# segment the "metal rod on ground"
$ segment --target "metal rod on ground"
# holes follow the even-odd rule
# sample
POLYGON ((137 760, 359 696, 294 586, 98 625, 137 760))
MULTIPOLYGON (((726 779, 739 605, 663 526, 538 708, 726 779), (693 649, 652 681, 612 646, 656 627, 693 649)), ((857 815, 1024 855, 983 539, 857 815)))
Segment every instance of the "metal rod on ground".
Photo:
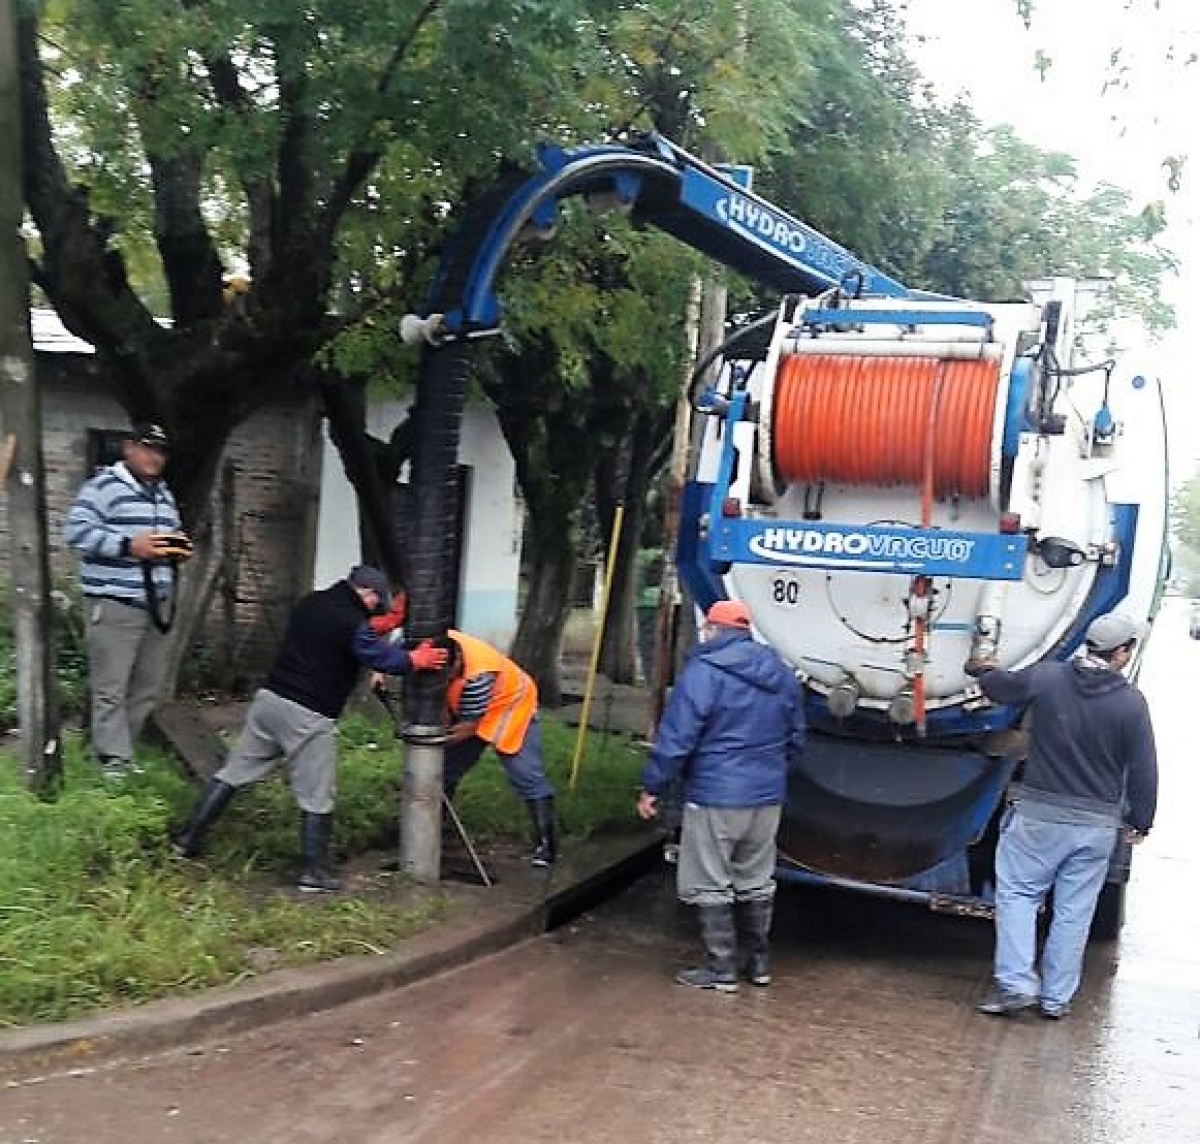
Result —
POLYGON ((470 857, 480 879, 485 887, 489 887, 493 884, 482 862, 456 809, 450 799, 443 793, 442 798, 443 808, 449 816, 470 857))
POLYGON ((618 502, 615 509, 612 530, 607 555, 606 568, 600 610, 585 689, 578 732, 571 770, 569 786, 573 790, 576 785, 586 735, 595 680, 597 672, 616 561, 617 547, 619 543, 624 513, 624 502, 618 502))

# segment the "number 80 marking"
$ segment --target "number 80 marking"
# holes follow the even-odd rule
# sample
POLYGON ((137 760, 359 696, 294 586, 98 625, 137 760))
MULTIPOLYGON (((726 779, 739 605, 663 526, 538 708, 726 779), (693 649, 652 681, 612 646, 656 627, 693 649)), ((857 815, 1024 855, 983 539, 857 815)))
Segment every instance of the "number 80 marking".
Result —
POLYGON ((772 585, 772 593, 774 602, 781 606, 797 606, 800 599, 800 584, 794 579, 780 577, 773 580, 772 585))

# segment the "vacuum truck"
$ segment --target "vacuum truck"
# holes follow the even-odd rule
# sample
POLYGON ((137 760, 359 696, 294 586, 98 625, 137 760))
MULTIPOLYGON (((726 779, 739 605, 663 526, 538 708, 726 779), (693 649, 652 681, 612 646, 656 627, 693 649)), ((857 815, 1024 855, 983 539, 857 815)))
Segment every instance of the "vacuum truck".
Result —
MULTIPOLYGON (((969 659, 995 658, 1008 668, 1074 655, 1092 618, 1117 609, 1148 632, 1166 569, 1167 491, 1164 418, 1158 383, 1111 360, 1081 361, 1076 321, 1088 291, 1065 279, 1033 284, 1030 301, 1005 305, 868 297, 839 288, 823 296, 786 300, 772 322, 766 346, 745 357, 732 345, 717 384, 695 398, 706 421, 683 513, 679 566, 697 602, 736 597, 749 606, 757 635, 792 663, 804 687, 812 735, 803 763, 793 774, 780 838, 781 878, 828 883, 918 901, 940 910, 986 915, 992 908, 994 845, 1006 788, 1018 774, 1025 747, 1023 712, 991 703, 963 667, 969 659)), ((1111 937, 1120 925, 1130 852, 1120 846, 1098 908, 1095 933, 1111 937)))
MULTIPOLYGON (((780 837, 780 877, 908 899, 949 912, 987 915, 992 906, 994 842, 1007 787, 1021 772, 1024 712, 991 703, 964 669, 967 660, 994 657, 1008 669, 1075 654, 1093 617, 1117 609, 1149 630, 1167 563, 1166 432, 1158 380, 1089 350, 1082 323, 1094 285, 1053 278, 1031 284, 1028 298, 992 304, 910 289, 753 192, 744 169, 717 169, 653 134, 630 144, 543 151, 541 172, 508 178, 470 214, 442 266, 426 313, 406 319, 408 337, 444 346, 493 333, 501 318, 493 283, 505 252, 523 234, 552 231, 559 201, 573 194, 617 206, 778 293, 778 310, 737 330, 702 369, 692 399, 701 427, 681 512, 677 566, 698 613, 725 597, 746 603, 756 635, 789 661, 802 687, 812 734, 802 766, 793 774, 780 837)), ((1129 854, 1117 851, 1093 931, 1111 934, 1119 927, 1129 854)))

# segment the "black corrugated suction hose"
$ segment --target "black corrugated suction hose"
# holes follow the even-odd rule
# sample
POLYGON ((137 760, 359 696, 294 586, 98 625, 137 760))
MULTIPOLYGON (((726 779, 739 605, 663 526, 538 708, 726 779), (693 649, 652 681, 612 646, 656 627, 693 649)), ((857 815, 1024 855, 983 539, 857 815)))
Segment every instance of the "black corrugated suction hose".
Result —
MULTIPOLYGON (((454 342, 440 347, 426 346, 422 352, 414 420, 414 446, 411 478, 416 495, 412 521, 407 636, 417 640, 443 637, 453 618, 457 585, 449 572, 455 565, 458 481, 457 476, 458 446, 474 346, 467 342, 454 342)), ((444 673, 414 673, 406 678, 405 705, 409 725, 435 727, 443 724, 446 681, 444 673)))

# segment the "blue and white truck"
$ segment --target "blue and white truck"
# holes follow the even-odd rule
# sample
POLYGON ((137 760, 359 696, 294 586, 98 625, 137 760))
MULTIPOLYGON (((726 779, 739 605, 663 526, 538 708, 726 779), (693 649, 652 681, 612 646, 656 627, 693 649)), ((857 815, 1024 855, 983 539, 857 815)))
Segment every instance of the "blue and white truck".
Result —
MULTIPOLYGON (((991 704, 963 668, 969 658, 987 654, 1009 668, 1074 655, 1092 618, 1115 608, 1149 629, 1166 565, 1167 505, 1166 435, 1159 382, 1122 362, 1089 356, 1082 328, 1090 287, 1057 278, 1033 284, 1024 301, 995 304, 944 297, 906 287, 757 195, 737 173, 711 167, 658 136, 631 144, 545 151, 542 171, 509 183, 469 221, 443 268, 426 313, 407 320, 408 334, 446 347, 491 333, 501 320, 494 279, 510 245, 530 229, 552 229, 560 199, 596 195, 781 294, 778 311, 731 336, 692 399, 704 417, 683 504, 677 565, 697 610, 731 597, 749 605, 756 637, 774 647, 797 671, 813 732, 803 766, 794 776, 780 837, 780 877, 911 899, 939 910, 982 915, 991 911, 994 830, 1023 753, 1023 711, 991 704)), ((1129 853, 1119 852, 1098 911, 1095 932, 1114 935, 1120 924, 1129 853)))

